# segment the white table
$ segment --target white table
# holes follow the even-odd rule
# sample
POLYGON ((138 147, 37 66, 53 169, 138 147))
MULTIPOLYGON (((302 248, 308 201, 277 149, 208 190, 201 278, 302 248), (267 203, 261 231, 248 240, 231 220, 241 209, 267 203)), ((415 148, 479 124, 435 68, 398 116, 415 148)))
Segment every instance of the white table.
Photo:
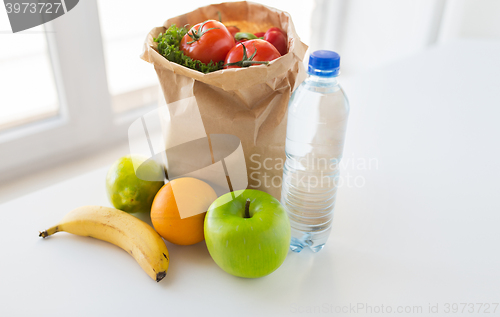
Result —
POLYGON ((440 312, 431 316, 446 315, 446 303, 500 303, 500 154, 498 138, 500 134, 500 43, 469 41, 430 50, 420 55, 346 81, 344 86, 352 105, 343 175, 347 179, 339 193, 333 232, 324 250, 315 255, 310 252, 290 254, 280 269, 267 277, 251 280, 233 277, 224 272, 212 261, 204 243, 186 248, 168 244, 171 262, 167 277, 158 284, 152 281, 126 252, 105 242, 60 233, 46 240, 38 238, 38 231, 56 223, 71 209, 86 204, 109 205, 104 188, 105 167, 1 205, 0 315, 51 316, 284 316, 331 315, 338 309, 362 315, 367 312, 381 310, 423 311, 419 316, 429 315, 429 304, 440 312), (363 161, 372 165, 363 170, 363 161))

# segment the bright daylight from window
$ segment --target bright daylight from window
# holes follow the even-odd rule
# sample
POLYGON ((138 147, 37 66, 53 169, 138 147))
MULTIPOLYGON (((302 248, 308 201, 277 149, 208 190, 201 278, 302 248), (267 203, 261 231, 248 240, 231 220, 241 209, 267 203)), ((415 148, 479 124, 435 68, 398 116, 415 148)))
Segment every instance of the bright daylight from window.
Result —
POLYGON ((0 87, 2 87, 0 95, 0 130, 57 115, 59 108, 56 87, 49 54, 46 37, 43 26, 39 26, 17 34, 11 34, 10 25, 5 11, 0 11, 0 37, 1 41, 0 58, 0 87))

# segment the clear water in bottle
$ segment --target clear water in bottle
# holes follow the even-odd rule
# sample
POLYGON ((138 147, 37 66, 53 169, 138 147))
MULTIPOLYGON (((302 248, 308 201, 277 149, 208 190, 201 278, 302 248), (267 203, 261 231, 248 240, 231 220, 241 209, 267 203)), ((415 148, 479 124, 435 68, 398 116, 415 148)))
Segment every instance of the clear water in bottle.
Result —
POLYGON ((292 232, 292 238, 290 247, 292 251, 299 252, 305 247, 309 247, 312 251, 317 252, 323 248, 330 234, 339 178, 339 165, 342 155, 349 109, 348 101, 338 81, 340 56, 336 53, 331 51, 317 51, 310 55, 308 70, 309 76, 294 93, 289 103, 286 142, 286 161, 284 166, 281 201, 287 211, 290 221, 292 232))

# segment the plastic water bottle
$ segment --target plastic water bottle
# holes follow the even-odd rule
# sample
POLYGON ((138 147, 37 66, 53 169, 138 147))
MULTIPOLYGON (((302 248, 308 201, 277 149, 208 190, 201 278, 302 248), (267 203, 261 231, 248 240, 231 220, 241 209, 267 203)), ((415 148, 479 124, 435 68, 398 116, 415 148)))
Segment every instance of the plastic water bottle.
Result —
POLYGON ((342 155, 349 109, 348 101, 338 81, 340 57, 336 52, 321 50, 311 54, 309 61, 308 72, 309 76, 294 93, 289 103, 286 139, 286 160, 283 171, 283 177, 281 201, 287 211, 291 223, 292 235, 290 247, 292 251, 299 252, 305 247, 309 247, 313 252, 317 252, 323 248, 330 234, 339 178, 339 165, 342 155))

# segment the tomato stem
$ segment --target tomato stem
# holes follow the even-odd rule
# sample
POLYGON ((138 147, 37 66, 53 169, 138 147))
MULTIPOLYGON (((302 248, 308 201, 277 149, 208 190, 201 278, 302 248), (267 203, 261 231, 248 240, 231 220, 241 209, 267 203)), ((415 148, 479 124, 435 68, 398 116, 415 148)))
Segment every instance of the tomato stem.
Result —
POLYGON ((204 22, 199 26, 198 30, 193 29, 190 34, 188 31, 187 35, 193 40, 188 42, 187 43, 187 44, 191 44, 197 41, 207 32, 214 29, 220 29, 218 28, 210 28, 202 31, 202 29, 207 22, 209 22, 209 20, 208 20, 204 22))
POLYGON ((257 50, 254 43, 254 50, 253 54, 249 57, 248 58, 247 51, 245 45, 241 43, 243 47, 243 55, 242 60, 238 61, 239 62, 228 63, 223 66, 232 66, 247 67, 251 66, 255 64, 269 64, 269 61, 253 61, 253 59, 257 53, 257 50))

